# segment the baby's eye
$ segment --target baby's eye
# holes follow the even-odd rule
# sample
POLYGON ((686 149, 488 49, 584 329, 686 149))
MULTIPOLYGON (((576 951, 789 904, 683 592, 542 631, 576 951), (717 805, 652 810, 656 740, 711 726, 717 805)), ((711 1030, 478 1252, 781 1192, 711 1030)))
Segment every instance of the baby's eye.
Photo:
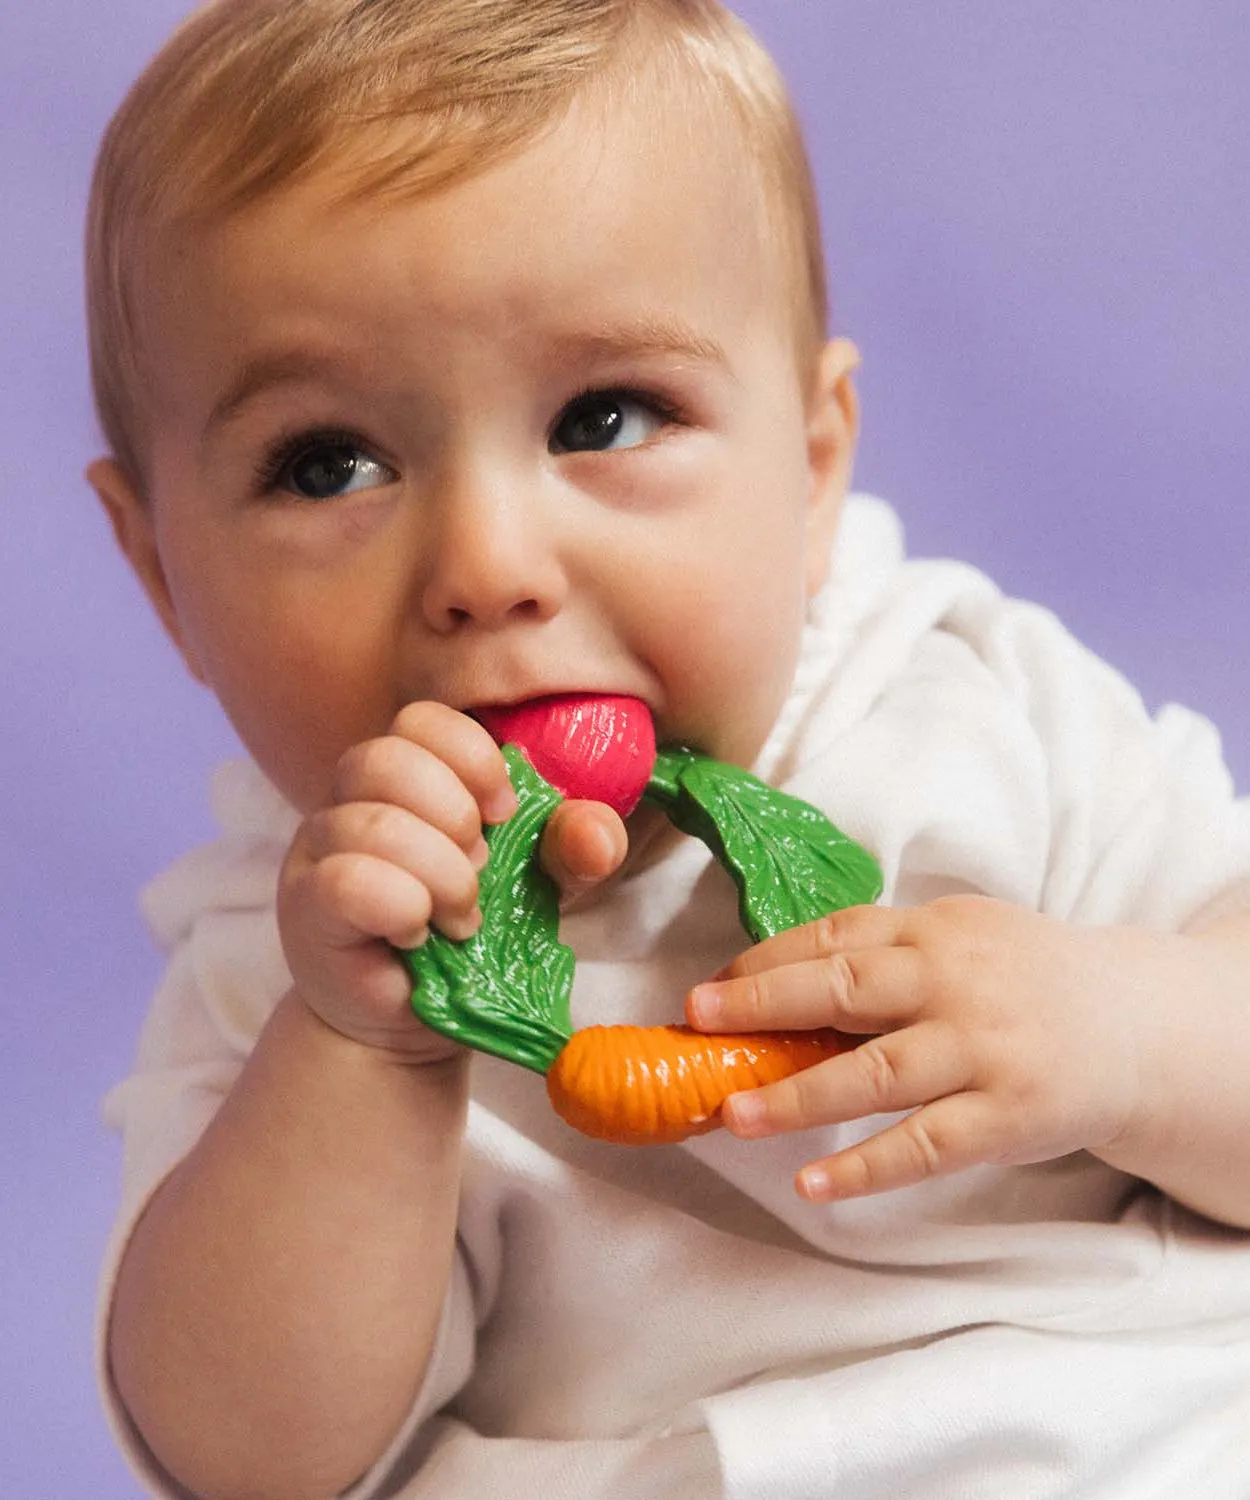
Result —
POLYGON ((626 392, 610 391, 593 393, 577 398, 561 414, 552 432, 549 446, 556 452, 594 452, 635 447, 645 442, 670 421, 671 417, 653 402, 626 392))
POLYGON ((272 486, 309 501, 326 501, 391 483, 397 477, 393 470, 370 455, 351 440, 328 438, 302 441, 297 448, 279 455, 272 469, 272 486))

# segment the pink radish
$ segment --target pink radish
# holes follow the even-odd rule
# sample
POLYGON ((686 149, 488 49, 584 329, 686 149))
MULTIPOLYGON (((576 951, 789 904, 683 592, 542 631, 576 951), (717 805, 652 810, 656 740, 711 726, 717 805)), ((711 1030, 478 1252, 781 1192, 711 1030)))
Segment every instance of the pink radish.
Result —
POLYGON ((477 709, 476 716, 499 744, 515 744, 543 778, 565 797, 603 801, 625 817, 638 805, 653 770, 656 753, 654 725, 647 705, 635 697, 570 694, 539 698, 512 706, 477 709))

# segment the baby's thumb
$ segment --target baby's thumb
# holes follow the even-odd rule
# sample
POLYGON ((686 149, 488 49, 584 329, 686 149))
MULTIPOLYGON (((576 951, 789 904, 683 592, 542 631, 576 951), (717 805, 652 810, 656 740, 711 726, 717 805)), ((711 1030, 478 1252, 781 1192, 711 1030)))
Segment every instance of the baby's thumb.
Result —
POLYGON ((540 849, 541 865, 556 883, 565 897, 575 896, 612 875, 623 861, 628 849, 628 838, 623 821, 615 811, 603 803, 585 800, 565 800, 553 811, 544 831, 540 849))

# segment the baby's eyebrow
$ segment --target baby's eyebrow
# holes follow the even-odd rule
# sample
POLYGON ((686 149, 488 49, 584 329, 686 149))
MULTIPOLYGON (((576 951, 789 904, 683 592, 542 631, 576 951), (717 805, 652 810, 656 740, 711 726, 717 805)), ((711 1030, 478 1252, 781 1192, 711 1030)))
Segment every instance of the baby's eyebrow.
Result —
POLYGON ((321 350, 288 348, 261 354, 246 362, 236 378, 213 407, 205 427, 206 435, 227 424, 257 395, 276 386, 309 380, 325 372, 330 363, 321 350))
POLYGON ((560 356, 580 360, 610 359, 625 356, 641 357, 662 355, 683 358, 698 363, 719 365, 729 372, 730 361, 723 347, 714 340, 702 335, 679 320, 648 315, 600 329, 581 330, 563 335, 556 341, 556 351, 560 356))

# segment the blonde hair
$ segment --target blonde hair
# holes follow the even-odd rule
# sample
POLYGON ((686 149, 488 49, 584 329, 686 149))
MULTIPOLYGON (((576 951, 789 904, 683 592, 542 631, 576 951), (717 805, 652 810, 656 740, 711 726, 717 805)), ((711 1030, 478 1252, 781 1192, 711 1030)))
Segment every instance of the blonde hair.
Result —
POLYGON ((800 129, 776 65, 744 24, 714 0, 214 0, 186 20, 135 83, 107 129, 96 163, 86 227, 87 315, 92 379, 98 415, 111 452, 136 484, 141 484, 141 355, 135 310, 136 267, 158 233, 213 223, 318 170, 350 157, 354 195, 419 193, 467 176, 526 144, 592 79, 607 76, 637 45, 730 109, 758 179, 770 235, 782 250, 801 369, 812 369, 826 330, 826 286, 816 197, 800 129))

